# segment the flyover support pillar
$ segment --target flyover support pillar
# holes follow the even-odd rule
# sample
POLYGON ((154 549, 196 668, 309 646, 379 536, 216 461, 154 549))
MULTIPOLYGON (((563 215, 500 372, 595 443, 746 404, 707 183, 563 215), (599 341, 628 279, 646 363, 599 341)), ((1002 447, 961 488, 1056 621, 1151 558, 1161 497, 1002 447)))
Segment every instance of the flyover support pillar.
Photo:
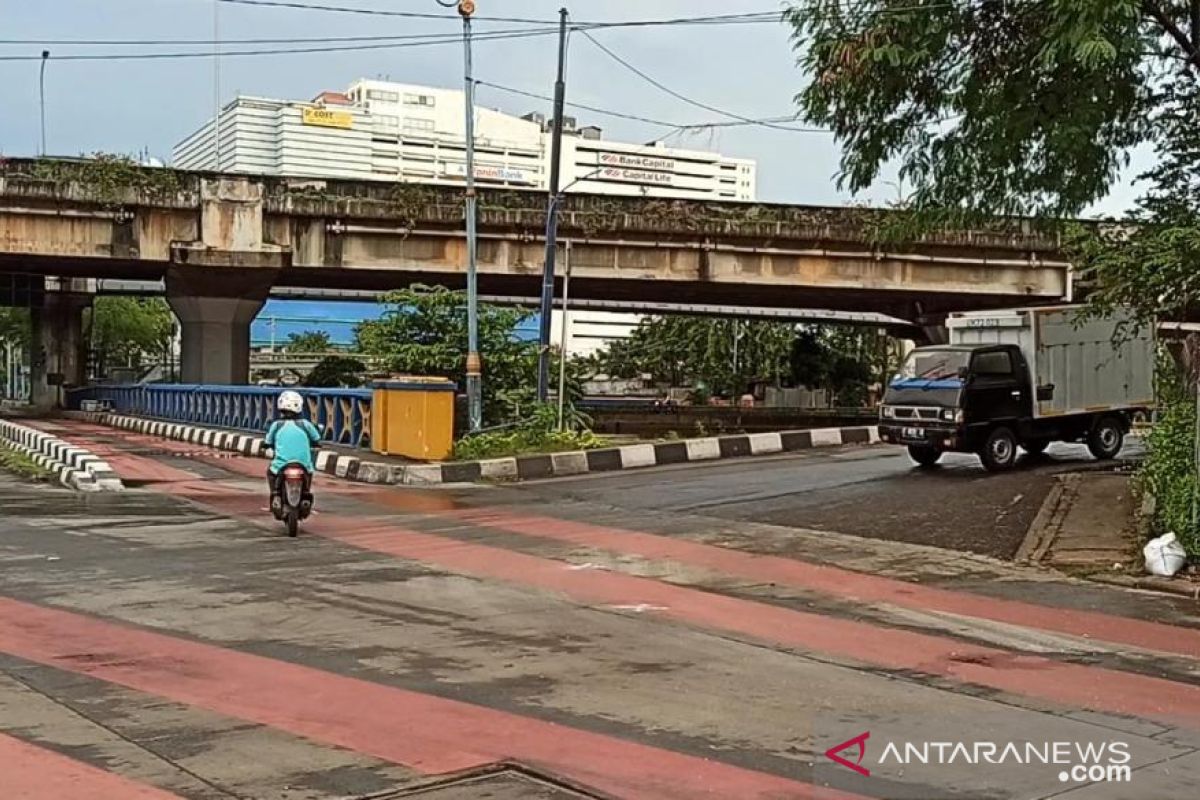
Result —
POLYGON ((168 269, 165 284, 167 300, 181 325, 181 380, 185 383, 210 384, 246 384, 249 380, 250 324, 263 306, 277 271, 258 268, 208 268, 173 265, 168 269))
POLYGON ((50 411, 63 405, 65 389, 85 385, 87 377, 87 347, 84 328, 84 311, 92 305, 92 295, 82 288, 71 285, 73 281, 64 281, 59 289, 53 290, 48 286, 41 304, 30 308, 31 326, 30 350, 31 356, 30 401, 36 411, 50 411))

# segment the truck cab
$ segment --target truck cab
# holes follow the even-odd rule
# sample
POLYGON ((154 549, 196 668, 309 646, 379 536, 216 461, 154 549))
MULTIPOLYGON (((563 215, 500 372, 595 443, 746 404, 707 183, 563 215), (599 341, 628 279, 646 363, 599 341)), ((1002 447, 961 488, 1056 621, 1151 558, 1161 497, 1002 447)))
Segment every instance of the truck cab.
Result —
MULTIPOLYGON (((926 466, 936 463, 945 451, 980 453, 986 466, 990 460, 983 451, 992 429, 998 425, 1005 425, 1015 432, 1027 429, 1032 410, 1032 396, 1028 367, 1019 348, 1011 345, 922 347, 914 350, 886 391, 881 412, 881 438, 885 441, 908 446, 910 454, 917 463, 926 466)), ((995 443, 994 464, 1002 464, 1015 458, 1016 443, 1003 438, 995 443)))
POLYGON ((880 410, 880 439, 906 447, 917 465, 933 466, 945 452, 977 453, 986 468, 995 472, 1015 465, 1019 448, 1036 455, 1054 441, 1085 442, 1095 458, 1112 459, 1120 450, 1134 414, 1150 407, 1149 370, 1153 361, 1149 338, 1114 344, 1111 323, 1072 323, 1062 307, 960 315, 950 323, 951 343, 914 349, 886 390, 880 410))

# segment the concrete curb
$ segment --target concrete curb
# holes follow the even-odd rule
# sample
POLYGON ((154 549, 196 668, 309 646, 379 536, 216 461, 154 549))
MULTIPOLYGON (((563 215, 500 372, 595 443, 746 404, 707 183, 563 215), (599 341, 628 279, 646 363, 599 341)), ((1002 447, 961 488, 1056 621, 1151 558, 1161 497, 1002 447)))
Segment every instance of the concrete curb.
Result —
MULTIPOLYGON (((872 444, 880 441, 875 425, 721 436, 577 451, 473 461, 402 465, 369 461, 324 450, 317 453, 316 464, 317 471, 354 481, 373 484, 433 485, 485 481, 516 481, 568 476, 721 459, 763 455, 856 444, 872 444)), ((263 437, 105 412, 64 412, 69 417, 256 457, 263 456, 263 437)))
POLYGON ((124 489, 123 483, 109 464, 85 449, 66 442, 51 434, 7 420, 0 420, 0 437, 11 447, 29 456, 40 466, 56 474, 62 485, 81 491, 120 491, 124 489))

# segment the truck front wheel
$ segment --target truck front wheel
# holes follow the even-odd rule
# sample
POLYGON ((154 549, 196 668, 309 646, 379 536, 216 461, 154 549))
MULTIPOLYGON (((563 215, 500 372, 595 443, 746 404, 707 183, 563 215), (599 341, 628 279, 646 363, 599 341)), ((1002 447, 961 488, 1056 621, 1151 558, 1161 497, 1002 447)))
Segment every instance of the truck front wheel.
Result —
POLYGON ((1015 464, 1017 453, 1017 442, 1012 430, 1006 427, 998 427, 990 433, 980 453, 981 462, 988 471, 996 472, 1010 469, 1015 464))
POLYGON ((934 447, 917 445, 910 445, 908 449, 909 457, 921 467, 926 468, 931 467, 937 463, 942 455, 942 451, 934 447))
POLYGON ((1099 419, 1089 433, 1087 439, 1087 447, 1094 458, 1101 460, 1108 460, 1116 457, 1123 445, 1124 429, 1119 420, 1114 417, 1109 416, 1099 419))

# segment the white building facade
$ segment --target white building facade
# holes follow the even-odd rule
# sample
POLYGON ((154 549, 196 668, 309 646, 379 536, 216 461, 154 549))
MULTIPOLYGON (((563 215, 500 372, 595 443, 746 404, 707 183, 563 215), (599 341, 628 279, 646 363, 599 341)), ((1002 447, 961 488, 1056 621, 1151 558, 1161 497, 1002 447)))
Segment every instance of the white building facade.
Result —
MULTIPOLYGON (((467 171, 463 91, 361 79, 344 92, 324 92, 307 102, 240 96, 222 108, 219 145, 214 136, 212 119, 173 149, 173 165, 185 169, 308 177, 461 184, 467 171)), ((752 202, 756 193, 756 162, 708 152, 604 140, 600 128, 578 126, 572 117, 564 121, 561 186, 573 192, 752 202)), ((551 130, 542 114, 518 116, 476 106, 476 180, 480 186, 548 189, 551 130)))
MULTIPOLYGON (((342 92, 323 92, 309 102, 238 96, 220 110, 220 142, 215 141, 213 119, 174 146, 173 165, 183 169, 319 178, 392 181, 462 185, 466 174, 465 98, 462 91, 361 79, 342 92)), ((724 157, 718 153, 603 140, 601 129, 566 118, 563 128, 560 187, 569 192, 723 201, 753 201, 756 196, 756 165, 753 160, 724 157)), ((549 190, 552 128, 541 113, 517 116, 478 106, 475 110, 475 178, 480 187, 549 190)), ((591 354, 611 339, 627 337, 642 317, 638 315, 576 309, 569 313, 567 347, 572 354, 591 354)), ((561 312, 555 311, 552 332, 557 344, 560 337, 561 312)))

